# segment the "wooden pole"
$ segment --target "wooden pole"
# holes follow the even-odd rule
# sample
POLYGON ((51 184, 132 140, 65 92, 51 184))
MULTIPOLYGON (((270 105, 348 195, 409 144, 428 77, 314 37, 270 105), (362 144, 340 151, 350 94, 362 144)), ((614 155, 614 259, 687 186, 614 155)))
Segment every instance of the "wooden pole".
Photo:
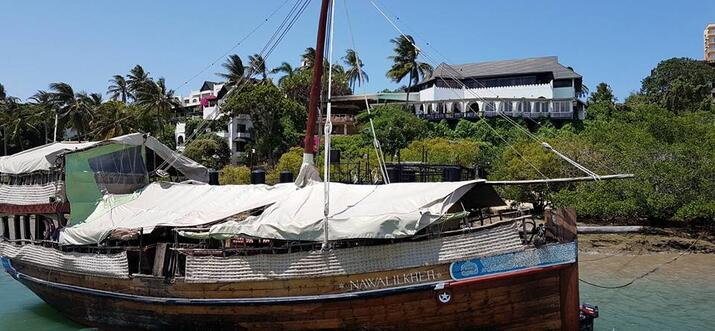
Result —
POLYGON ((328 11, 330 0, 322 0, 321 11, 319 20, 316 47, 315 60, 313 66, 312 81, 308 109, 308 115, 306 127, 306 132, 304 140, 304 154, 311 154, 315 153, 313 146, 313 136, 315 131, 315 127, 317 119, 317 112, 322 85, 323 63, 323 59, 328 11))

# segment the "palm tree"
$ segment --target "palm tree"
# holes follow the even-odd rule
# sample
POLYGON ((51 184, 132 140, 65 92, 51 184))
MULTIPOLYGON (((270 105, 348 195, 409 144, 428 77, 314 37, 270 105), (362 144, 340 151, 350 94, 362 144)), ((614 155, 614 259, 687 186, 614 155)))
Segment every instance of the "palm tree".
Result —
POLYGON ((390 40, 394 45, 394 51, 395 55, 389 57, 394 63, 387 73, 387 77, 398 83, 408 76, 408 82, 406 100, 406 105, 409 101, 409 95, 411 86, 417 83, 425 77, 431 75, 433 70, 432 66, 427 63, 419 62, 418 58, 420 51, 414 45, 414 39, 410 36, 402 35, 398 37, 390 40))
POLYGON ((118 101, 108 101, 97 108, 96 115, 92 123, 93 130, 91 133, 95 140, 105 140, 114 137, 123 135, 137 130, 136 126, 135 117, 130 111, 130 107, 118 101))
POLYGON ((128 73, 126 81, 127 83, 129 92, 129 96, 130 96, 135 100, 137 99, 137 95, 143 87, 147 84, 150 79, 149 77, 149 73, 144 70, 142 66, 138 65, 131 69, 129 75, 128 73))
POLYGON ((301 68, 311 70, 315 62, 316 54, 316 49, 312 47, 307 47, 301 57, 302 61, 301 68))
POLYGON ((121 99, 122 103, 126 103, 130 92, 129 85, 126 79, 121 75, 114 75, 110 82, 107 92, 112 100, 121 99))
MULTIPOLYGON (((44 143, 50 142, 49 135, 49 128, 54 126, 55 121, 58 115, 54 107, 52 100, 52 94, 46 91, 40 90, 29 98, 30 103, 35 110, 42 122, 44 134, 44 143)), ((54 131, 56 139, 56 127, 54 131)))
POLYGON ((267 70, 265 61, 263 57, 259 54, 256 54, 249 56, 248 76, 251 77, 257 75, 261 77, 263 82, 267 82, 267 70))
POLYGON ((285 80, 293 77, 296 71, 290 64, 286 62, 281 62, 283 63, 279 66, 271 70, 270 73, 273 74, 284 73, 284 75, 279 78, 278 83, 280 85, 282 85, 285 80))
POLYGON ((4 135, 8 139, 16 139, 20 150, 24 150, 24 141, 22 133, 31 133, 37 131, 36 123, 38 122, 38 116, 34 113, 30 107, 27 107, 20 104, 20 99, 15 97, 7 97, 6 95, 4 102, 4 111, 5 115, 3 119, 4 135))
POLYGON ((157 121, 157 132, 161 129, 162 125, 161 120, 162 116, 167 116, 172 109, 182 106, 180 102, 174 95, 175 91, 167 89, 164 78, 160 78, 158 81, 148 80, 144 87, 139 92, 135 103, 146 112, 155 112, 157 121))
POLYGON ((227 71, 224 73, 217 73, 217 75, 222 77, 226 80, 229 85, 235 85, 244 78, 245 74, 245 68, 241 59, 238 54, 234 54, 229 56, 225 63, 222 64, 222 67, 227 71))
POLYGON ((364 65, 362 61, 359 57, 357 53, 352 49, 348 49, 345 56, 343 58, 344 63, 347 65, 347 69, 346 73, 349 85, 353 91, 356 84, 361 86, 364 83, 370 81, 368 76, 363 69, 364 65))
POLYGON ((57 110, 59 115, 62 120, 63 124, 67 124, 76 130, 79 139, 88 131, 89 123, 93 116, 90 105, 94 98, 83 92, 79 93, 75 93, 72 87, 66 83, 61 82, 49 84, 52 103, 57 110))

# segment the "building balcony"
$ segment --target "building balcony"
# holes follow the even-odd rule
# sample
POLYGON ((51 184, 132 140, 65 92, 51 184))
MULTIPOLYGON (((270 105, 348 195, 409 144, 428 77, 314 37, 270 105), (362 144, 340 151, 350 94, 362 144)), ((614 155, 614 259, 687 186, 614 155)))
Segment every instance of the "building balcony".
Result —
MULTIPOLYGON (((334 114, 332 115, 331 116, 331 122, 334 124, 352 124, 356 122, 357 120, 355 115, 347 114, 334 114)), ((326 116, 323 116, 320 121, 320 123, 325 123, 326 119, 326 116)))
POLYGON ((234 140, 251 140, 252 138, 252 133, 248 132, 236 132, 234 136, 234 140))
POLYGON ((466 119, 475 119, 479 117, 477 113, 471 112, 465 112, 467 113, 460 112, 455 113, 439 113, 421 114, 417 114, 417 117, 423 119, 433 121, 438 121, 443 119, 447 120, 466 119))

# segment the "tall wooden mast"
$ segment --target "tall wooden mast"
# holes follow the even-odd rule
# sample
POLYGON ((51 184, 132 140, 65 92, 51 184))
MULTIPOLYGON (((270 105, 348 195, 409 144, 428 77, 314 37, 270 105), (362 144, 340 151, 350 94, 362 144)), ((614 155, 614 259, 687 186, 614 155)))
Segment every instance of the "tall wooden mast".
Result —
POLYGON ((319 104, 322 84, 323 64, 323 60, 329 4, 331 0, 322 0, 321 10, 320 14, 315 52, 315 58, 313 66, 312 81, 308 109, 308 115, 306 127, 306 132, 304 140, 304 161, 307 154, 312 154, 315 152, 313 146, 313 137, 315 132, 315 128, 317 120, 317 111, 319 104))

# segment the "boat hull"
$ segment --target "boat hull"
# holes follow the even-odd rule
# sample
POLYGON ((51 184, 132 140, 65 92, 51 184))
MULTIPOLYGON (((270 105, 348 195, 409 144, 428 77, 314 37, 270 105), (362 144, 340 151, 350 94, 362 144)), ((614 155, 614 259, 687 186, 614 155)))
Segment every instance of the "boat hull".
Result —
MULTIPOLYGON (((563 264, 531 268, 495 274, 484 277, 445 282, 428 282, 376 290, 326 295, 310 295, 282 297, 222 298, 214 293, 184 293, 183 297, 169 298, 141 293, 155 294, 163 282, 91 278, 92 282, 81 282, 90 278, 57 272, 48 273, 37 267, 19 262, 12 265, 11 274, 50 305, 80 324, 107 329, 240 330, 244 329, 293 330, 334 329, 363 330, 449 330, 500 329, 556 330, 564 329, 563 319, 566 277, 576 264, 563 264), (107 288, 126 286, 123 292, 99 290, 98 285, 107 288)), ((177 284, 164 284, 165 290, 171 291, 177 284)))

